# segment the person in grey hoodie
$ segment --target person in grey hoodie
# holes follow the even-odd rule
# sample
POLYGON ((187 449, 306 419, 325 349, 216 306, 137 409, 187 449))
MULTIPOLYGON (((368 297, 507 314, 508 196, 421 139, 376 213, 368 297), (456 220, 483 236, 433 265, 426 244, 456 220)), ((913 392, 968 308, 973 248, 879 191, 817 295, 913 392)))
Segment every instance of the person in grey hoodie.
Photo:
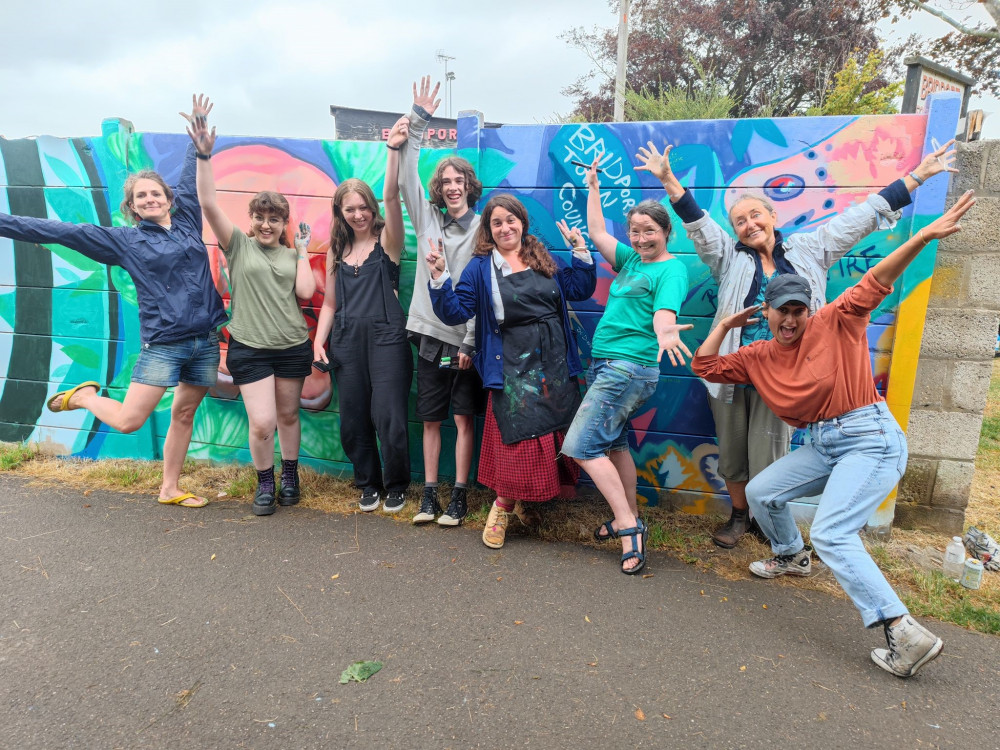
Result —
MULTIPOLYGON (((417 524, 434 521, 443 526, 459 526, 467 512, 466 493, 475 441, 473 420, 483 401, 483 384, 473 366, 475 320, 449 327, 434 314, 428 292, 429 273, 426 263, 417 263, 414 288, 407 320, 407 331, 417 351, 417 396, 416 415, 423 423, 423 454, 425 473, 425 487, 419 511, 412 521, 417 524), (443 514, 438 497, 438 469, 442 445, 441 423, 448 418, 450 411, 453 415, 457 431, 455 450, 456 481, 447 510, 443 514)), ((400 147, 399 180, 402 196, 422 254, 429 249, 442 253, 450 274, 456 279, 460 277, 472 254, 480 218, 473 209, 482 194, 482 186, 471 164, 461 157, 451 156, 439 161, 429 184, 430 200, 425 197, 418 170, 420 151, 427 127, 440 102, 437 98, 440 82, 431 91, 430 76, 423 76, 419 84, 413 83, 413 106, 409 116, 408 140, 400 147)))
MULTIPOLYGON (((812 292, 809 311, 813 313, 826 303, 827 272, 862 239, 881 226, 891 229, 900 217, 900 210, 911 202, 910 192, 941 171, 953 172, 954 151, 948 151, 952 140, 926 156, 915 168, 860 204, 854 205, 812 231, 798 231, 783 237, 775 208, 762 196, 744 193, 729 207, 729 220, 736 239, 697 204, 691 192, 683 187, 672 172, 669 161, 670 145, 661 154, 651 141, 636 157, 643 163, 636 169, 647 171, 660 180, 696 251, 718 284, 717 311, 712 325, 713 331, 724 319, 745 308, 762 303, 769 281, 781 274, 797 274, 809 282, 812 292)), ((733 503, 731 519, 713 532, 713 543, 724 548, 733 548, 751 527, 746 490, 749 480, 789 452, 792 429, 768 408, 753 386, 706 383, 719 443, 719 470, 733 503)), ((751 343, 772 338, 765 320, 728 331, 718 352, 723 356, 751 343)))

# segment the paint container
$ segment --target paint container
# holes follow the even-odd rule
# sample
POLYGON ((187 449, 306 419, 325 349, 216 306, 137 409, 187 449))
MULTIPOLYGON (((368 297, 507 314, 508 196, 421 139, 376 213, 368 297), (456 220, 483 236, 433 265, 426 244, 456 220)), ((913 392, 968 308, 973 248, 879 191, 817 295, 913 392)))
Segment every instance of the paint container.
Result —
POLYGON ((979 589, 980 587, 983 575, 983 563, 977 560, 970 558, 965 561, 964 570, 960 582, 962 586, 971 589, 979 589))

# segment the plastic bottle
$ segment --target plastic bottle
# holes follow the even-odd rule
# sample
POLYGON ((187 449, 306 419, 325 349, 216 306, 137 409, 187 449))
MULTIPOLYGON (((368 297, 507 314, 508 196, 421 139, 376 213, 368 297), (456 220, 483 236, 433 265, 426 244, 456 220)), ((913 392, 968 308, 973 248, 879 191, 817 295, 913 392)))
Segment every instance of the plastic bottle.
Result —
POLYGON ((943 570, 945 576, 957 582, 963 574, 965 558, 965 548, 963 543, 961 537, 955 536, 947 546, 944 557, 943 570))

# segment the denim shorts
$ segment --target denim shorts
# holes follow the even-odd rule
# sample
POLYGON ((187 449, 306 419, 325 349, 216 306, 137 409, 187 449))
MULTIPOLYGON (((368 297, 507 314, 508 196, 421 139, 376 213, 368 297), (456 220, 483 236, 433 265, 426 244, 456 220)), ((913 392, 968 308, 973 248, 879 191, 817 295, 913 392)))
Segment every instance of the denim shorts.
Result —
POLYGON ((196 386, 213 387, 216 383, 220 358, 218 337, 214 330, 205 334, 177 341, 159 344, 153 343, 143 343, 132 373, 132 382, 161 387, 172 387, 180 383, 196 386))
POLYGON ((587 374, 588 390, 565 437, 561 450, 561 454, 580 459, 591 459, 600 457, 612 452, 627 450, 628 421, 655 392, 660 374, 659 366, 645 366, 622 360, 593 359, 587 374))

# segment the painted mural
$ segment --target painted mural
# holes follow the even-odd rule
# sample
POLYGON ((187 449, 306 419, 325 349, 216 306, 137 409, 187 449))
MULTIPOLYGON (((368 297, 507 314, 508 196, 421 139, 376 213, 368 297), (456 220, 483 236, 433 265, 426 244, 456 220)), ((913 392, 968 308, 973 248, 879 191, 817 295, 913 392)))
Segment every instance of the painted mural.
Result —
MULTIPOLYGON (((674 173, 723 227, 730 203, 745 190, 763 192, 775 205, 782 231, 811 231, 915 167, 936 141, 947 141, 958 120, 958 97, 937 95, 927 114, 872 117, 837 117, 481 128, 478 115, 459 118, 457 151, 475 165, 484 185, 484 203, 494 191, 515 193, 530 210, 532 231, 567 261, 555 221, 562 219, 586 232, 584 170, 572 161, 589 163, 597 152, 606 153, 601 180, 604 212, 614 234, 625 240, 624 214, 641 199, 667 200, 657 180, 634 169, 634 155, 641 144, 671 142, 674 173)), ((118 457, 159 459, 170 416, 170 393, 143 429, 126 436, 107 427, 83 410, 54 414, 44 409, 46 398, 65 385, 93 379, 108 384, 111 396, 123 397, 139 347, 136 295, 129 276, 55 244, 45 247, 0 238, 0 441, 35 441, 61 454, 93 458, 118 457)), ((101 135, 93 138, 0 140, 0 160, 6 187, 0 191, 0 211, 109 226, 125 223, 118 210, 125 175, 142 168, 156 169, 171 183, 176 182, 188 141, 187 135, 134 133, 128 123, 108 120, 101 135)), ((340 181, 352 176, 365 180, 381 195, 386 152, 382 143, 219 137, 213 162, 222 207, 231 218, 243 215, 250 197, 260 189, 279 190, 290 199, 293 221, 312 225, 311 264, 321 287, 303 309, 312 332, 316 325, 330 228, 330 199, 340 181)), ((687 369, 663 364, 659 389, 633 422, 632 444, 644 502, 655 503, 666 497, 693 513, 728 506, 717 463, 714 429, 703 386, 687 369)), ((930 251, 912 266, 873 318, 869 338, 874 376, 901 423, 906 424, 934 254, 930 251)), ((190 454, 194 459, 249 462, 247 419, 222 359, 218 384, 198 411, 190 454)), ((830 270, 830 298, 859 279, 869 267, 942 211, 947 183, 938 177, 921 188, 894 228, 884 227, 869 236, 830 270)), ((338 394, 329 374, 314 372, 303 389, 302 462, 322 471, 348 474, 351 470, 340 444, 338 394)), ((685 338, 692 351, 706 335, 715 311, 715 285, 676 220, 669 247, 688 267, 690 289, 680 317, 695 326, 685 338)), ((584 361, 612 281, 612 271, 600 260, 598 289, 591 301, 573 306, 573 320, 584 361)), ((409 222, 400 294, 407 309, 418 250, 409 222)), ((206 222, 205 236, 218 289, 228 303, 228 271, 206 222)), ((421 427, 410 411, 414 478, 421 476, 421 427)), ((453 152, 427 149, 421 154, 420 169, 425 184, 438 160, 453 152)), ((441 473, 452 470, 443 451, 441 473)))

